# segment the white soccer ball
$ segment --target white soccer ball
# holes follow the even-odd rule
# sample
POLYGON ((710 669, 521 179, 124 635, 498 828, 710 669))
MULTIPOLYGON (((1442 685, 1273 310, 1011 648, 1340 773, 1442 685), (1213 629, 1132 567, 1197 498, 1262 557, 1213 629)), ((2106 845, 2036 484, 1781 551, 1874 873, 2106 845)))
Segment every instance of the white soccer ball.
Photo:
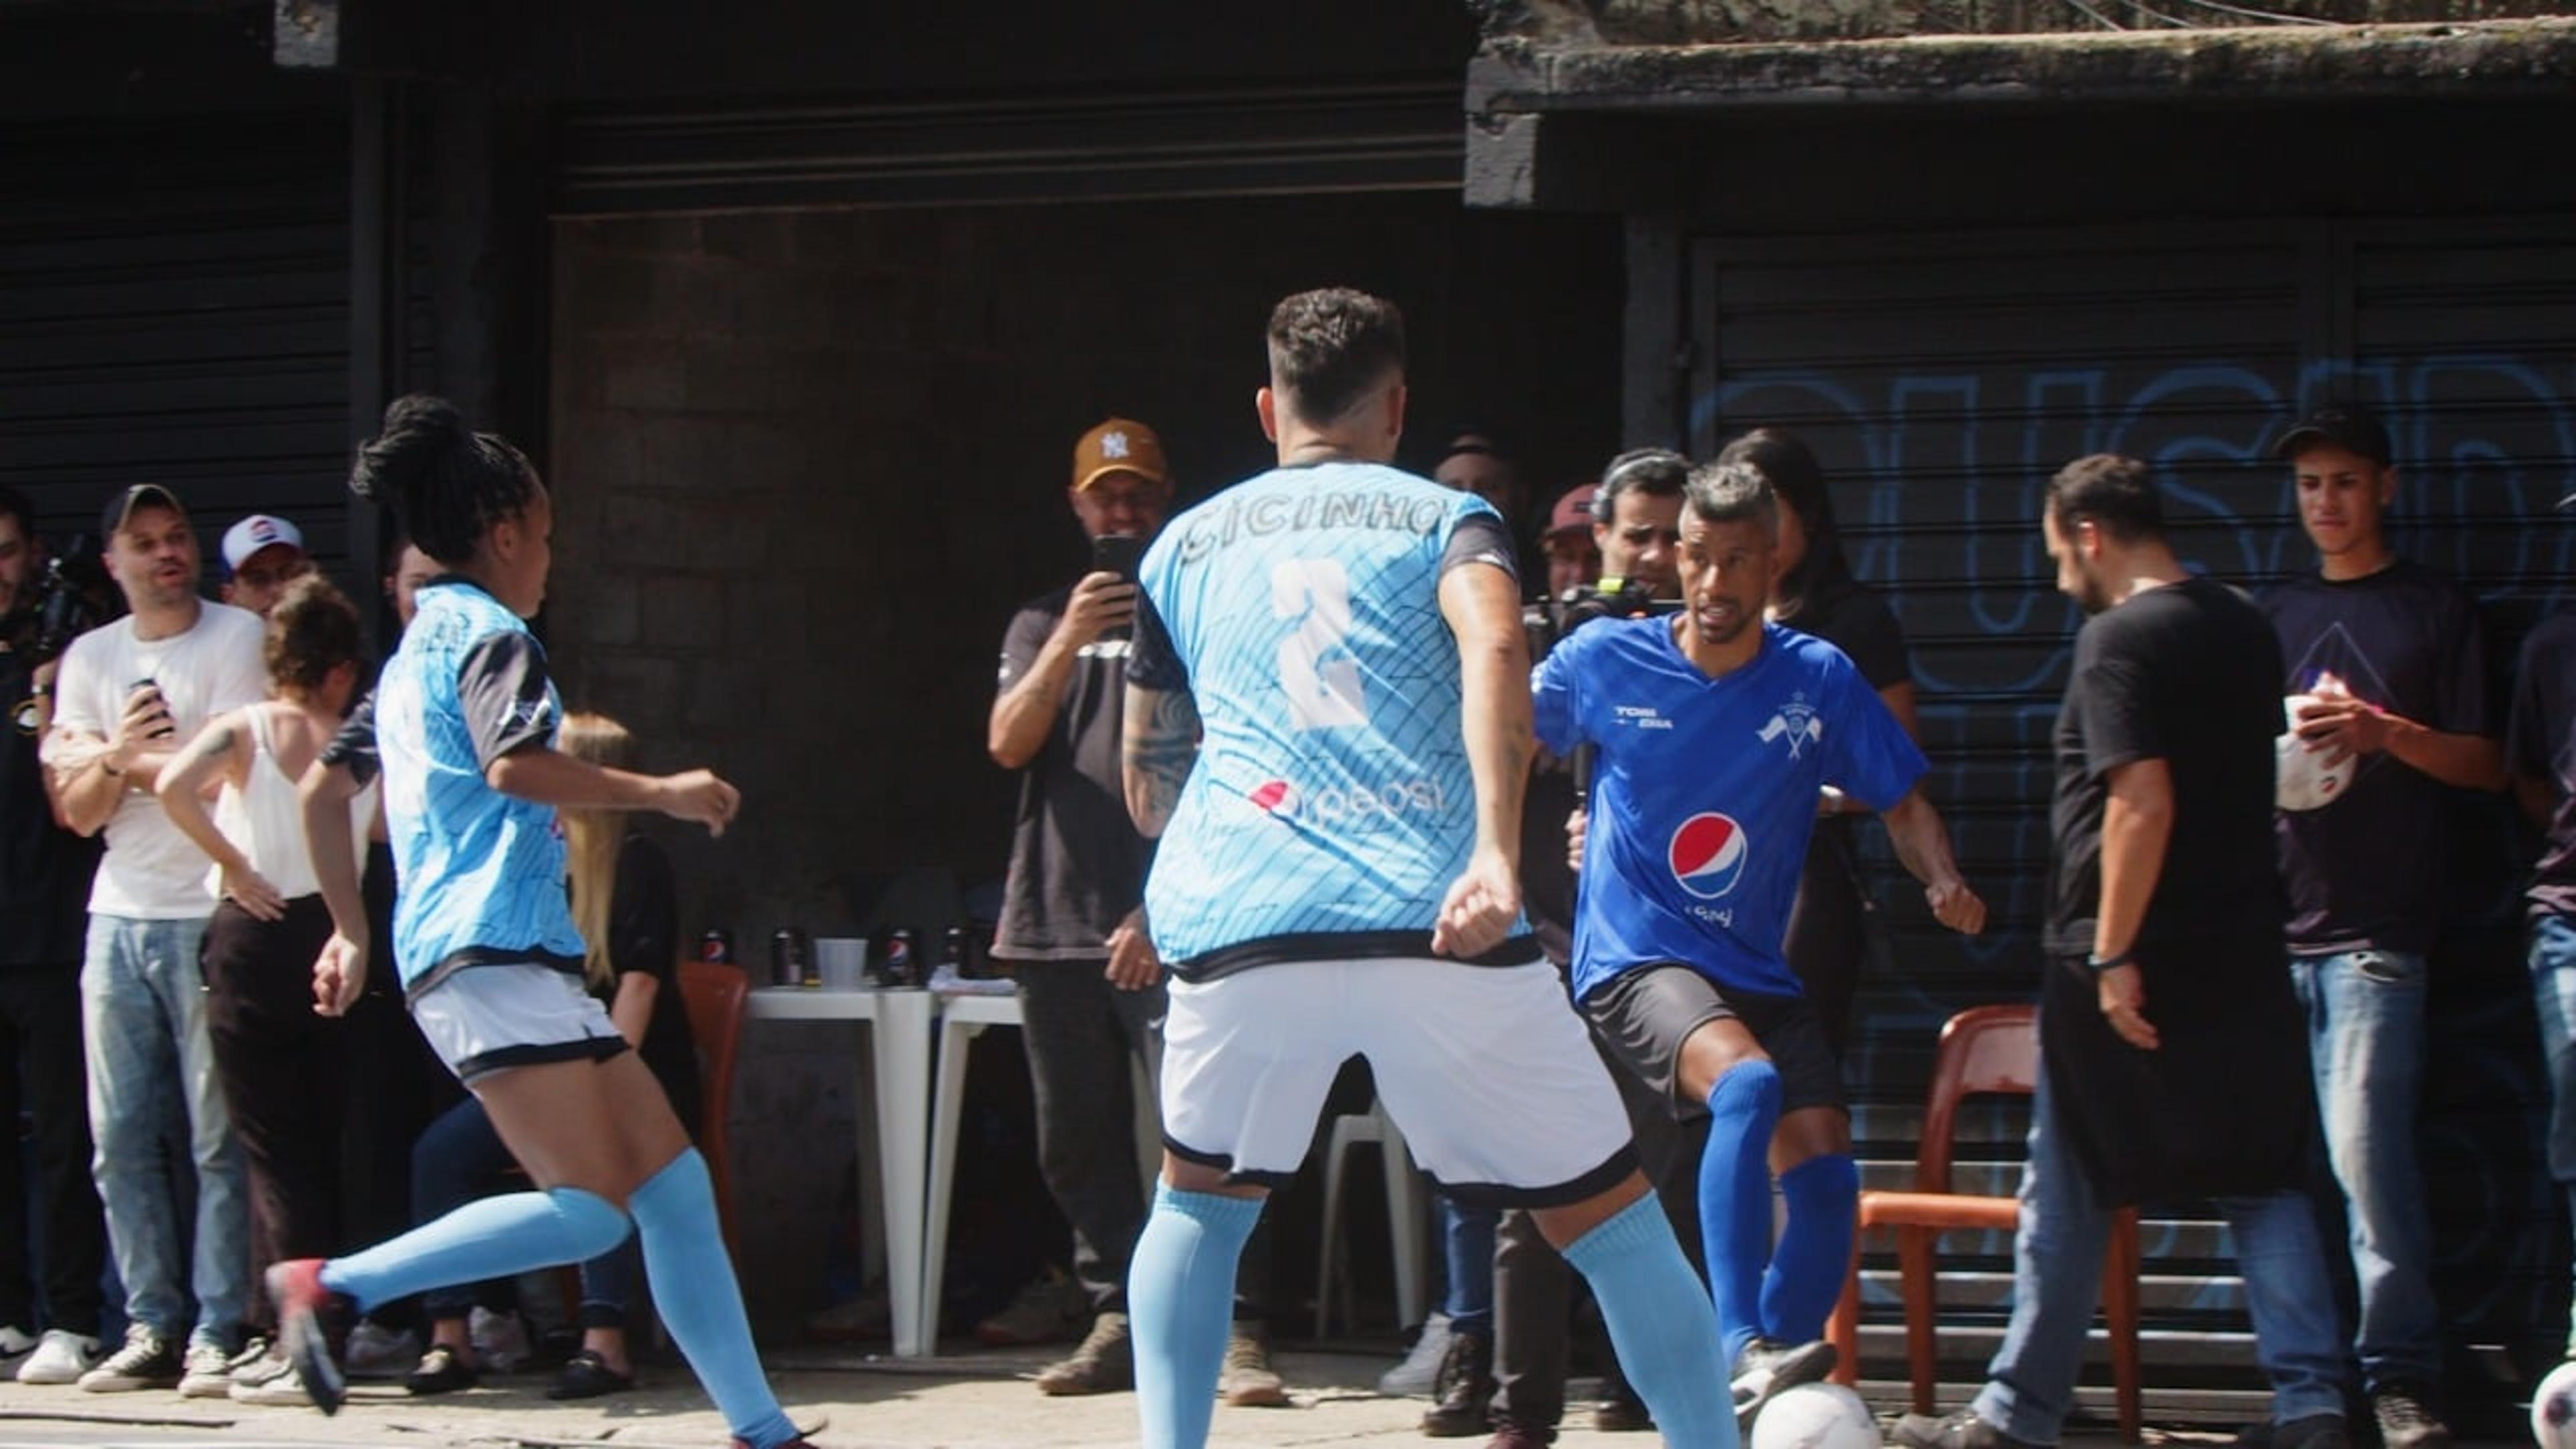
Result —
MULTIPOLYGON (((2349 754, 2331 766, 2326 763, 2329 752, 2309 749, 2294 730, 2286 731, 2276 738, 2276 806, 2283 811, 2302 812, 2317 810, 2340 798, 2352 781, 2358 761, 2349 754)), ((2285 698, 2285 714, 2294 721, 2301 706, 2312 701, 2313 696, 2301 695, 2285 698)))
POLYGON ((1881 1441, 1874 1416, 1857 1392, 1837 1383, 1810 1383, 1783 1390, 1762 1405, 1751 1432, 1749 1449, 1880 1449, 1881 1441))
POLYGON ((2531 1424, 2534 1438, 2541 1449, 2576 1449, 2576 1359, 2560 1363, 2544 1378, 2534 1394, 2531 1409, 2531 1424))

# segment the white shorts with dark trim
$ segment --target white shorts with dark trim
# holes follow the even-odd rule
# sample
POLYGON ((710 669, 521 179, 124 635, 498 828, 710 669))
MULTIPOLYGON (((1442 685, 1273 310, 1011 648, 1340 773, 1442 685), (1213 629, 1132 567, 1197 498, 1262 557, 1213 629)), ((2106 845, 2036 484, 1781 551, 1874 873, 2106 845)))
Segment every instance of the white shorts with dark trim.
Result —
POLYGON ((411 999, 410 1011, 428 1043, 461 1081, 470 1084, 482 1075, 516 1066, 572 1060, 603 1061, 628 1049, 602 1003, 588 993, 580 977, 554 967, 527 963, 495 963, 456 969, 411 999))
POLYGON ((1279 1187, 1291 1178, 1309 1149, 1327 1093, 1342 1063, 1355 1053, 1368 1058, 1379 1096, 1418 1162, 1454 1200, 1471 1205, 1551 1207, 1583 1201, 1617 1184, 1636 1168, 1627 1120, 1619 1095, 1552 965, 1476 966, 1436 958, 1284 961, 1205 981, 1171 983, 1161 1084, 1165 1145, 1182 1160, 1224 1169, 1232 1181, 1279 1187))

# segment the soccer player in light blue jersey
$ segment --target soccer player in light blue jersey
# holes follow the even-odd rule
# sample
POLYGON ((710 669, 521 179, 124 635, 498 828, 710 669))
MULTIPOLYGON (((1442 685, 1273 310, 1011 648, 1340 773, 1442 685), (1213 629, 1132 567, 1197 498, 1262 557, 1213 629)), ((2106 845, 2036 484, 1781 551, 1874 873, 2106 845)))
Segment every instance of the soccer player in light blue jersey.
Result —
MULTIPOLYGON (((279 1261, 268 1273, 283 1347, 316 1407, 335 1412, 345 1392, 334 1341, 352 1314, 430 1288, 589 1260, 638 1235, 658 1311, 743 1449, 779 1449, 799 1438, 765 1383, 721 1236, 708 1172, 658 1084, 583 984, 584 944, 570 913, 557 808, 654 810, 722 832, 740 806, 734 788, 704 769, 655 778, 595 765, 553 748, 563 710, 527 620, 542 605, 550 560, 550 496, 524 457, 501 438, 471 431, 445 401, 413 395, 388 408, 383 433, 362 448, 351 486, 360 496, 396 507, 415 545, 449 571, 419 588, 416 613, 378 688, 375 719, 388 825, 397 863, 394 956, 411 1010, 426 1039, 479 1100, 536 1190, 482 1199, 380 1245, 343 1257, 279 1261)), ((336 1013, 363 989, 363 946, 337 935, 314 970, 317 1005, 336 1013)))
POLYGON ((1522 919, 1517 868, 1524 783, 1532 752, 1527 655, 1510 539, 1489 503, 1392 468, 1406 403, 1402 319, 1390 302, 1337 288, 1286 298, 1268 327, 1270 379, 1256 403, 1281 465, 1175 518, 1147 555, 1125 716, 1125 793, 1141 830, 1161 839, 1145 895, 1150 932, 1172 979, 1162 1087, 1166 1153, 1153 1213, 1132 1257, 1129 1293, 1143 1442, 1151 1449, 1197 1449, 1207 1438, 1237 1256, 1269 1190, 1295 1172, 1340 1062, 1362 1053, 1416 1158, 1456 1201, 1531 1208, 1549 1239, 1591 1280, 1622 1360, 1670 1445, 1736 1449, 1713 1311, 1637 1168, 1618 1094, 1522 919))
POLYGON ((1725 464, 1695 469, 1686 488, 1679 555, 1684 614, 1591 624, 1550 653, 1535 678, 1537 736, 1559 754, 1590 744, 1598 758, 1583 822, 1573 968, 1574 993, 1607 1050, 1684 1115, 1712 1118, 1698 1182, 1706 1259, 1743 1425, 1780 1389, 1824 1376, 1835 1356, 1820 1336, 1851 1259, 1857 1180, 1837 1059, 1781 948, 1822 786, 1832 786, 1882 814, 1899 859, 1922 883, 1937 919, 1963 933, 1982 930, 1985 908, 1957 872, 1942 822, 1918 788, 1925 758, 1850 660, 1828 643, 1764 620, 1779 528, 1777 500, 1758 469, 1725 464), (1789 1214, 1775 1251, 1772 1239, 1771 1171, 1776 1168, 1789 1214))

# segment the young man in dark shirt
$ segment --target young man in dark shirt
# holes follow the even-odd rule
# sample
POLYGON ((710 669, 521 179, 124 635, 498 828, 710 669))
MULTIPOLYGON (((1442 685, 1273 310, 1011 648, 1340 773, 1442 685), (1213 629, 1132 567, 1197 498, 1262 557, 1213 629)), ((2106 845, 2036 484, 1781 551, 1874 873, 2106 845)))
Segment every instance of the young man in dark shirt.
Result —
POLYGON ((13 1132, 0 1162, 0 1294, 0 1361, 21 1383, 70 1384, 89 1368, 98 1350, 105 1229, 91 1175, 79 976, 86 922, 83 908, 99 853, 97 844, 61 828, 50 809, 38 755, 39 737, 51 721, 58 659, 41 656, 32 598, 45 563, 30 505, 12 489, 0 489, 0 699, 11 707, 12 732, 0 745, 0 936, 0 1121, 14 1126, 22 1108, 32 1121, 37 1193, 31 1198, 13 1132), (25 1205, 35 1208, 44 1244, 42 1308, 31 1268, 25 1205))
MULTIPOLYGON (((1023 1040, 1033 1081, 1043 1176, 1074 1231, 1074 1275, 1094 1319, 1077 1351, 1037 1375, 1040 1392, 1058 1396, 1127 1389, 1133 1376, 1124 1297, 1129 1255, 1146 1213, 1132 1140, 1129 1058, 1158 1067, 1166 996, 1159 963, 1142 927, 1140 904, 1151 847, 1127 816, 1120 758, 1122 712, 1136 595, 1131 571, 1097 570, 1022 607, 1007 629, 987 744, 996 763, 1022 772, 1022 789, 1002 915, 992 953, 1015 967, 1024 1015, 1023 1040)), ((1112 418, 1086 432, 1075 447, 1069 503, 1087 538, 1127 537, 1141 546, 1159 530, 1170 503, 1170 484, 1161 440, 1144 424, 1112 418)), ((1238 1298, 1242 1326, 1229 1357, 1228 1395, 1240 1403, 1281 1403, 1285 1394, 1253 1325, 1259 1309, 1238 1298)), ((1256 1261, 1249 1281, 1263 1281, 1267 1262, 1256 1261)))
POLYGON ((2276 1449, 2345 1449, 2341 1337, 2316 1220, 2296 1188, 2313 1129, 2300 1010, 2279 962, 2282 915, 2270 844, 2280 660, 2260 613, 2227 585, 2188 574, 2165 542, 2158 495, 2146 464, 2099 454, 2072 462, 2050 482, 2042 529, 2062 589, 2093 616, 2079 634, 2054 742, 2053 862, 2039 1031, 2041 1055, 2020 1209, 2012 1319, 1975 1407, 1944 1419, 1908 1415, 1893 1438, 1912 1449, 1992 1449, 2058 1443, 2085 1347, 2113 1210, 2147 1197, 2211 1196, 2230 1222, 2273 1405, 2276 1449))
POLYGON ((2347 1206, 2360 1312, 2353 1346, 2388 1449, 2432 1449, 2450 1438, 2427 1401, 2441 1367, 2438 1308, 2430 1281, 2431 1230, 2414 1142, 2425 1055, 2426 966, 2444 907, 2446 788, 2501 789, 2504 773, 2489 717, 2483 648, 2473 600, 2454 581, 2393 554, 2383 521, 2398 484, 2386 431, 2361 408, 2327 407, 2298 422, 2275 448, 2293 466, 2300 523, 2320 555, 2318 572, 2285 580, 2263 600, 2287 665, 2282 680, 2304 746, 2352 769, 2350 783, 2317 809, 2278 813, 2279 864, 2290 895, 2289 966, 2306 1014, 2328 1157, 2347 1206))
MULTIPOLYGON (((2528 888, 2529 960, 2543 1048, 2552 1086, 2547 1168, 2576 1204, 2576 613, 2560 612, 2543 621, 2523 646, 2508 731, 2507 756, 2517 798, 2528 818, 2545 833, 2545 843, 2528 888)), ((2561 513, 2576 512, 2576 495, 2560 502, 2561 513)), ((2570 1357, 2576 1357, 2576 1332, 2570 1332, 2570 1357)))

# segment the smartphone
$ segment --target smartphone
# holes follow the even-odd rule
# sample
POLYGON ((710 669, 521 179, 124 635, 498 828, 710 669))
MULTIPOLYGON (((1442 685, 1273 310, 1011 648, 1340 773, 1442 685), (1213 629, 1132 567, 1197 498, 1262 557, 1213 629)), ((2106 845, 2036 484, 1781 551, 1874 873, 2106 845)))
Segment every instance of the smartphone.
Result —
POLYGON ((1145 546, 1144 539, 1127 535, 1105 535, 1093 539, 1091 568, 1095 572, 1111 572, 1132 583, 1136 580, 1138 566, 1145 546))
MULTIPOLYGON (((149 675, 135 681, 129 688, 129 697, 136 690, 151 690, 157 697, 159 692, 156 680, 149 675)), ((175 724, 169 724, 153 732, 150 738, 160 739, 175 735, 175 724)))

